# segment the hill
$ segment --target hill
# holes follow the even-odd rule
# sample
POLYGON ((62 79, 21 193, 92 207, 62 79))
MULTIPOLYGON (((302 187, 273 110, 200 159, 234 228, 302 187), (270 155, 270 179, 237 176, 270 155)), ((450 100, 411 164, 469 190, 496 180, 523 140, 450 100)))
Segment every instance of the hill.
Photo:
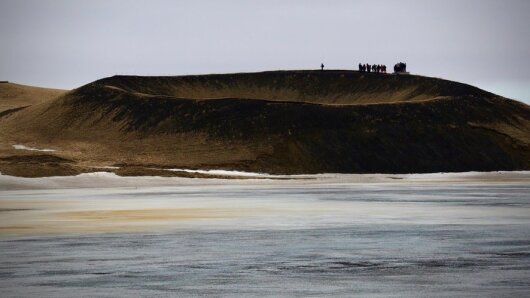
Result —
POLYGON ((286 174, 333 172, 348 173, 392 173, 515 170, 530 170, 530 107, 522 103, 501 97, 465 84, 420 76, 400 76, 336 70, 332 71, 279 71, 251 73, 164 77, 116 76, 99 80, 71 91, 56 99, 0 116, 0 169, 2 173, 24 176, 64 175, 112 166, 114 171, 123 175, 150 174, 179 175, 164 168, 216 168, 286 174), (51 148, 57 151, 43 152, 12 149, 15 144, 38 148, 51 148))
POLYGON ((28 106, 44 102, 62 95, 67 92, 66 90, 54 89, 35 87, 5 82, 7 83, 0 83, 0 113, 10 109, 14 109, 28 106))

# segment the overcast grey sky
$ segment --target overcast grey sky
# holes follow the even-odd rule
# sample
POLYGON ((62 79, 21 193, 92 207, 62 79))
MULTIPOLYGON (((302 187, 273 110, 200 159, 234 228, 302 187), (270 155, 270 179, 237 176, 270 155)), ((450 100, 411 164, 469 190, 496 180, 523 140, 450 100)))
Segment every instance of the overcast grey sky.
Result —
POLYGON ((100 78, 116 74, 169 75, 318 68, 322 61, 328 68, 352 69, 360 62, 392 64, 404 60, 412 73, 465 82, 502 95, 530 103, 530 0, 524 0, 380 0, 336 0, 332 1, 246 0, 171 1, 157 0, 133 1, 111 0, 89 1, 61 0, 0 0, 0 79, 33 85, 63 88, 74 88, 100 78))

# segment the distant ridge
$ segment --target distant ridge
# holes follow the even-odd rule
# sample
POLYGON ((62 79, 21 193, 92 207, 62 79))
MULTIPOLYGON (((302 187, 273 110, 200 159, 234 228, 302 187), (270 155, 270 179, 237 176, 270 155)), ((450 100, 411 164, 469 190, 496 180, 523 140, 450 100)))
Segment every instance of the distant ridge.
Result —
POLYGON ((17 84, 6 81, 0 81, 0 113, 7 110, 40 103, 57 97, 67 92, 65 90, 55 89, 36 87, 17 84))
MULTIPOLYGON (((54 154, 69 162, 43 163, 36 158, 34 164, 42 170, 37 174, 22 168, 24 163, 0 162, 0 172, 24 176, 68 174, 93 170, 101 166, 118 166, 117 174, 143 174, 172 175, 166 168, 214 169, 243 170, 276 174, 292 174, 329 172, 352 173, 407 173, 508 170, 530 170, 530 106, 501 97, 469 85, 440 79, 413 75, 399 76, 339 70, 297 71, 246 73, 181 76, 117 76, 101 79, 71 91, 56 99, 0 116, 0 135, 5 141, 3 148, 10 144, 22 144, 39 148, 55 148, 54 154)), ((8 148, 0 150, 0 156, 5 158, 22 153, 8 148)))

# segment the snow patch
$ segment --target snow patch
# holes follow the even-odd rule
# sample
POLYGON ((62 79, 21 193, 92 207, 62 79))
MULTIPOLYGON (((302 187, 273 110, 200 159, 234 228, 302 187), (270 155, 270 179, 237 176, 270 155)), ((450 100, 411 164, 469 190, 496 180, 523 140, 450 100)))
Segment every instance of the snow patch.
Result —
POLYGON ((282 177, 284 176, 276 175, 272 175, 265 173, 246 172, 242 171, 220 170, 201 170, 181 169, 178 168, 174 169, 168 169, 168 171, 194 173, 210 175, 227 176, 253 177, 260 177, 271 178, 278 177, 282 177))
POLYGON ((19 150, 37 151, 42 152, 53 152, 57 150, 52 149, 41 149, 30 147, 28 147, 24 145, 16 144, 18 145, 12 145, 13 148, 19 150))
POLYGON ((104 169, 120 169, 120 167, 116 166, 94 166, 91 168, 104 169))

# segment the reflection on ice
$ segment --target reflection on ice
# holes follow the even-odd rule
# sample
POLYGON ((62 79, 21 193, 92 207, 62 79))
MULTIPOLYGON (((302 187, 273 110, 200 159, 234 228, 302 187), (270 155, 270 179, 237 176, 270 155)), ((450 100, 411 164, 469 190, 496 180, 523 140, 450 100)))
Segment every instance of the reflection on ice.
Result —
MULTIPOLYGON (((283 229, 288 228, 316 228, 354 224, 530 224, 529 203, 529 185, 519 182, 494 184, 472 183, 457 186, 450 183, 417 183, 413 181, 388 183, 348 183, 347 177, 284 181, 197 179, 145 177, 122 178, 109 173, 101 174, 96 173, 64 178, 42 178, 41 181, 60 184, 68 180, 96 184, 107 183, 108 188, 73 188, 9 190, 0 192, 0 225, 3 235, 145 231, 163 231, 194 228, 252 229, 259 228, 283 229)), ((33 179, 13 179, 27 183, 33 188, 38 186, 33 179)), ((9 177, 0 175, 0 180, 9 185, 9 177)), ((527 172, 519 174, 518 180, 528 176, 527 172)))

